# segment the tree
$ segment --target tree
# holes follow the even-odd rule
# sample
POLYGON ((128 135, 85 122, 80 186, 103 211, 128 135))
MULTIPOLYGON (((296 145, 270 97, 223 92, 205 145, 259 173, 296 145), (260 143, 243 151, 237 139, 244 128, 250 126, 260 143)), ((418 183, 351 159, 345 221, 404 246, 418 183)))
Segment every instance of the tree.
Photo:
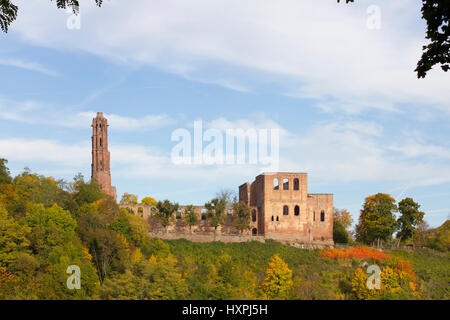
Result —
POLYGON ((196 225, 197 224, 199 220, 195 211, 195 207, 194 209, 193 205, 188 205, 185 209, 185 214, 184 219, 186 223, 189 227, 190 233, 192 233, 192 226, 196 225))
MULTIPOLYGON (((0 0, 0 27, 3 32, 7 33, 10 25, 17 17, 18 11, 18 6, 14 5, 10 0, 0 0)), ((60 8, 64 9, 70 6, 76 14, 80 11, 78 10, 79 6, 79 0, 56 0, 57 8, 60 8)), ((98 6, 102 5, 103 0, 94 0, 98 6)))
POLYGON ((8 162, 6 159, 0 158, 0 185, 3 184, 9 184, 12 182, 12 178, 11 178, 9 169, 5 166, 8 162))
POLYGON ((348 230, 351 226, 353 222, 353 219, 350 213, 347 209, 340 209, 334 208, 334 221, 338 222, 339 224, 343 226, 345 230, 348 230))
POLYGON ((165 201, 159 201, 157 204, 157 208, 158 212, 156 213, 156 217, 164 227, 166 233, 167 233, 167 229, 173 221, 173 213, 177 211, 179 208, 179 204, 177 203, 173 203, 168 200, 163 200, 165 201))
MULTIPOLYGON (((439 64, 441 65, 441 69, 446 72, 450 69, 450 0, 422 0, 422 18, 426 20, 427 26, 426 39, 432 41, 427 45, 423 47, 423 54, 417 65, 416 71, 418 78, 424 78, 429 70, 431 70, 434 65, 439 64)), ((346 3, 353 2, 355 0, 346 0, 346 3)), ((341 0, 337 0, 338 4, 341 0)))
POLYGON ((340 243, 345 244, 349 242, 349 237, 348 233, 345 228, 340 222, 335 220, 333 224, 333 241, 336 243, 340 243))
POLYGON ((207 219, 209 223, 213 228, 214 226, 214 240, 216 237, 216 235, 218 227, 222 224, 223 224, 224 218, 224 214, 226 207, 226 200, 224 199, 214 198, 209 202, 205 204, 205 206, 207 210, 207 219))
POLYGON ((428 238, 430 232, 429 231, 429 226, 427 222, 423 220, 417 224, 415 232, 412 238, 412 240, 414 247, 418 248, 422 248, 426 246, 427 246, 428 238))
POLYGON ((226 202, 226 206, 231 206, 235 203, 237 202, 237 196, 235 191, 233 190, 223 189, 216 193, 216 198, 223 200, 226 202))
POLYGON ((87 203, 92 203, 102 198, 102 194, 101 189, 99 185, 96 181, 92 181, 88 183, 85 182, 83 176, 80 172, 74 179, 73 185, 73 189, 75 193, 74 196, 75 201, 80 205, 87 203))
POLYGON ((443 225, 434 230, 432 235, 429 238, 428 244, 431 248, 442 251, 450 251, 450 220, 446 220, 443 225))
POLYGON ((137 196, 132 194, 126 193, 124 193, 120 201, 120 204, 123 205, 136 205, 138 204, 138 200, 137 196))
POLYGON ((397 227, 397 221, 394 213, 398 210, 394 198, 387 194, 378 193, 378 194, 367 197, 362 210, 361 211, 359 219, 359 223, 356 227, 357 240, 369 244, 376 240, 387 240, 391 238, 397 227))
POLYGON ((29 226, 22 226, 16 222, 14 218, 10 217, 7 212, 4 208, 0 207, 0 267, 8 266, 9 265, 17 260, 18 253, 23 252, 27 252, 29 247, 29 242, 26 237, 30 230, 29 226))
POLYGON ((246 203, 242 202, 238 202, 233 205, 234 217, 234 225, 240 232, 242 236, 242 234, 244 230, 248 230, 251 228, 250 223, 251 210, 250 208, 246 203))
POLYGON ((406 198, 399 202, 398 208, 400 215, 398 222, 399 231, 396 237, 402 241, 408 240, 413 237, 416 231, 416 226, 423 221, 424 212, 419 211, 420 205, 411 198, 406 198))
POLYGON ((278 299, 282 300, 288 298, 288 295, 293 285, 292 276, 292 272, 289 268, 287 264, 276 254, 270 258, 268 267, 265 273, 265 278, 262 284, 262 289, 264 293, 266 298, 271 299, 278 299))
POLYGON ((151 197, 146 197, 142 199, 141 203, 142 205, 155 206, 157 203, 156 199, 155 199, 151 197))

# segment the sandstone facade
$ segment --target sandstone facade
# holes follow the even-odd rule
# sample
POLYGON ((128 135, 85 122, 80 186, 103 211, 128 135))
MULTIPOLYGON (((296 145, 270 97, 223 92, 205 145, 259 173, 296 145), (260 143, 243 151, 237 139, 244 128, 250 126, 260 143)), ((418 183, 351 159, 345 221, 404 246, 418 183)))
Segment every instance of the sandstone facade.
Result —
POLYGON ((98 112, 96 118, 93 119, 92 126, 93 130, 92 141, 92 173, 91 178, 99 184, 102 191, 116 199, 116 188, 111 185, 110 158, 110 153, 108 149, 108 123, 106 117, 105 119, 102 112, 98 112))

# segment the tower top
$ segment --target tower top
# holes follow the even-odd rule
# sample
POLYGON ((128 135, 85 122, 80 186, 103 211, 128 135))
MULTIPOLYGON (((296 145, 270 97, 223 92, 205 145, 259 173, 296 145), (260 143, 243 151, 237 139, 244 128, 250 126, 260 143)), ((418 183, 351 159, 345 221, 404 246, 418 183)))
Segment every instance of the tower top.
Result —
POLYGON ((97 118, 103 118, 103 112, 97 112, 97 118))

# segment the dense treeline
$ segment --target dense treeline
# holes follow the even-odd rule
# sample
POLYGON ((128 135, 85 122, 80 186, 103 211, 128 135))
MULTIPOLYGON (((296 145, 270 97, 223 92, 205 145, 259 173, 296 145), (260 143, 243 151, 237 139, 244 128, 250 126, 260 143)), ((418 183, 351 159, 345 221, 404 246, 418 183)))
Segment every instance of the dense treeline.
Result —
MULTIPOLYGON (((350 252, 314 250, 306 251, 272 241, 226 244, 218 242, 208 243, 192 243, 184 240, 164 241, 147 236, 149 224, 140 217, 120 209, 113 199, 102 194, 97 183, 85 182, 80 174, 70 183, 34 174, 27 170, 12 179, 5 160, 0 160, 0 299, 393 299, 397 298, 420 299, 449 299, 449 254, 426 250, 417 253, 391 252, 388 258, 362 248, 350 252), (389 279, 380 291, 368 293, 364 285, 368 275, 365 271, 367 263, 381 266, 383 279, 389 279), (81 289, 69 290, 67 267, 77 265, 81 272, 81 289), (429 262, 433 268, 426 267, 429 262)), ((222 205, 212 201, 210 213, 212 219, 222 205)), ((444 241, 442 236, 435 236, 436 241, 444 241)), ((155 199, 146 199, 154 205, 155 199)))

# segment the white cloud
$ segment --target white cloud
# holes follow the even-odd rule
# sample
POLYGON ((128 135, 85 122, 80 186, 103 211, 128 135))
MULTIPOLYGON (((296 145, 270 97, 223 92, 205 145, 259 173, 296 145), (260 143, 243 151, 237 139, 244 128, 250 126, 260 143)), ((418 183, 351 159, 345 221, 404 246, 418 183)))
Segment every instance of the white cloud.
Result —
POLYGON ((316 99, 320 108, 358 113, 369 108, 396 111, 406 104, 415 107, 421 105, 450 113, 448 102, 450 98, 448 74, 433 70, 425 80, 418 80, 413 72, 424 41, 423 22, 420 18, 420 4, 413 0, 393 1, 361 1, 353 5, 338 4, 334 1, 309 1, 281 0, 276 2, 225 0, 210 1, 206 0, 170 0, 162 2, 135 0, 132 5, 122 1, 105 2, 102 8, 96 8, 93 2, 83 3, 80 30, 65 29, 68 13, 55 10, 54 3, 44 0, 23 3, 18 21, 13 26, 11 34, 17 34, 27 42, 50 47, 85 51, 123 63, 135 65, 150 65, 191 78, 222 85, 239 90, 248 91, 259 84, 276 83, 285 87, 286 94, 316 99), (378 3, 382 14, 382 27, 377 32, 366 28, 367 6, 378 3), (237 70, 248 70, 244 75, 237 70))
POLYGON ((27 162, 29 166, 35 163, 42 163, 57 164, 71 166, 89 165, 90 161, 90 148, 88 144, 79 144, 71 145, 60 143, 56 141, 41 139, 27 139, 14 138, 10 139, 0 139, 0 157, 6 158, 10 161, 16 161, 27 162))
POLYGON ((0 65, 10 66, 13 67, 20 68, 37 72, 50 76, 54 77, 59 76, 59 73, 53 70, 47 68, 38 63, 34 62, 31 62, 18 59, 6 58, 1 58, 0 56, 0 65))
MULTIPOLYGON (((60 126, 70 128, 89 128, 92 122, 92 119, 96 117, 96 112, 92 111, 78 112, 66 109, 60 109, 50 108, 39 102, 33 101, 16 102, 0 98, 0 119, 9 120, 31 124, 36 124, 50 126, 60 126)), ((109 125, 113 126, 116 131, 151 131, 174 123, 176 121, 166 114, 146 114, 139 118, 130 117, 113 114, 103 113, 108 120, 109 125)))

